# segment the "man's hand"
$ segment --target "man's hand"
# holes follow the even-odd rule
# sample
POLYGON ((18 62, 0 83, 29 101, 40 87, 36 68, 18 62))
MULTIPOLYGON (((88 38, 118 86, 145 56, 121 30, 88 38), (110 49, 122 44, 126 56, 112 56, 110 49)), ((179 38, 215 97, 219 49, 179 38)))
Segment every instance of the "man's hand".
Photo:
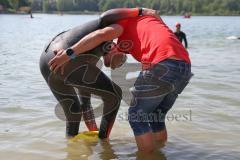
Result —
POLYGON ((142 15, 145 16, 153 16, 159 19, 160 17, 158 11, 151 9, 147 8, 143 8, 143 10, 142 15))
POLYGON ((62 76, 64 73, 64 69, 65 63, 69 61, 70 59, 68 55, 67 57, 66 51, 62 49, 60 50, 56 50, 53 52, 57 55, 54 58, 49 61, 50 70, 54 72, 55 74, 59 68, 61 68, 61 72, 62 76))

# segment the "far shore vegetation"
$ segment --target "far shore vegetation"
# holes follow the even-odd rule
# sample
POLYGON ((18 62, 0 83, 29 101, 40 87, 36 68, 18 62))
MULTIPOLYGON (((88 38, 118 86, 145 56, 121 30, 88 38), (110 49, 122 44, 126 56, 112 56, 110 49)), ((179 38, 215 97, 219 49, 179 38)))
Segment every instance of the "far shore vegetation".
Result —
POLYGON ((11 13, 16 14, 35 13, 44 13, 77 14, 96 14, 110 9, 126 7, 130 8, 135 7, 141 7, 152 8, 159 11, 163 15, 183 15, 187 13, 193 15, 210 15, 219 16, 240 15, 240 0, 0 0, 0 13, 11 13))

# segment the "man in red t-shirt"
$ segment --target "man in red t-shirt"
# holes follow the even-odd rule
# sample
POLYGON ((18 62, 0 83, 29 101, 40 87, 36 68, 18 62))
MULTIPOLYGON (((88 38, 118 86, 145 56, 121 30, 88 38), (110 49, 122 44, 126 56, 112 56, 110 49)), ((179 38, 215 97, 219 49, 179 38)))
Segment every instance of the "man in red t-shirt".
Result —
MULTIPOLYGON (((132 16, 91 33, 83 38, 77 43, 70 48, 78 55, 91 49, 104 42, 118 38, 117 46, 119 51, 129 53, 138 61, 142 64, 142 70, 135 83, 132 91, 133 97, 131 105, 129 109, 129 122, 134 133, 139 150, 150 154, 155 148, 155 143, 165 143, 167 140, 167 132, 165 124, 165 117, 170 108, 172 107, 177 97, 187 85, 191 75, 191 63, 187 52, 174 34, 165 24, 160 17, 157 16, 156 11, 150 9, 140 8, 135 12, 131 12, 132 16)), ((69 61, 65 53, 61 53, 50 62, 51 68, 55 70, 62 66, 65 62, 69 61)), ((121 62, 121 58, 118 59, 120 60, 110 64, 111 68, 117 67, 121 62)), ((105 58, 107 65, 109 60, 110 59, 117 54, 108 54, 105 58)))

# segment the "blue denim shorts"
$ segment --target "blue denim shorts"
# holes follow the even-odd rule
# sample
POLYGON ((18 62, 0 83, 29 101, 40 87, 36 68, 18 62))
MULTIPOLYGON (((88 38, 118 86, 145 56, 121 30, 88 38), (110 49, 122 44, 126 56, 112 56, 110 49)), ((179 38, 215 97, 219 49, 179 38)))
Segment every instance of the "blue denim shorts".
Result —
POLYGON ((168 59, 163 61, 162 61, 157 64, 146 70, 141 71, 134 85, 134 89, 132 90, 133 98, 130 107, 128 111, 128 117, 130 125, 133 130, 135 136, 141 135, 147 132, 157 132, 165 129, 165 117, 167 113, 173 105, 179 95, 187 85, 189 81, 193 74, 191 72, 191 65, 183 61, 168 59))

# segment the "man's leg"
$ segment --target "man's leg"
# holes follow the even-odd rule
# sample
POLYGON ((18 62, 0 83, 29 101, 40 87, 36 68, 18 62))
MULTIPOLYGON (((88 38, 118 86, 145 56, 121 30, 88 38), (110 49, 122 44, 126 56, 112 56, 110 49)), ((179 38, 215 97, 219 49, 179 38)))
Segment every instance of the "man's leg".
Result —
MULTIPOLYGON (((161 103, 164 97, 164 94, 163 96, 159 95, 161 96, 146 97, 138 98, 134 97, 136 103, 132 103, 131 107, 129 109, 129 121, 130 125, 133 130, 135 137, 136 142, 139 150, 145 153, 151 153, 153 152, 155 148, 154 135, 151 128, 150 123, 153 119, 154 120, 157 115, 153 114, 159 104, 161 103)), ((135 90, 136 89, 143 92, 148 90, 149 86, 145 85, 147 86, 135 86, 135 90)))
POLYGON ((167 140, 167 130, 165 124, 165 117, 168 111, 171 109, 175 102, 178 96, 184 89, 187 85, 191 77, 192 77, 190 65, 180 61, 171 61, 166 63, 170 71, 168 74, 163 77, 162 78, 167 81, 171 82, 171 80, 175 80, 174 81, 175 86, 173 91, 167 95, 165 97, 161 103, 157 108, 156 113, 157 111, 160 116, 159 112, 161 112, 161 119, 153 123, 150 123, 152 129, 154 133, 155 139, 157 141, 160 143, 168 141, 167 140))
POLYGON ((152 121, 152 116, 156 117, 155 116, 157 115, 153 115, 153 112, 157 106, 161 103, 162 99, 161 97, 156 97, 154 98, 138 99, 135 106, 131 106, 129 109, 129 121, 130 125, 133 130, 135 137, 135 138, 139 151, 141 151, 145 153, 149 153, 153 152, 155 148, 154 135, 150 126, 150 121, 152 121))
POLYGON ((151 128, 150 123, 156 121, 158 114, 154 112, 157 108, 162 102, 166 95, 167 95, 175 88, 172 84, 163 80, 163 81, 159 78, 166 74, 169 70, 165 67, 161 65, 159 67, 157 66, 141 72, 134 85, 134 90, 132 91, 133 95, 133 102, 129 110, 129 115, 130 117, 129 122, 133 130, 135 136, 136 142, 140 151, 147 153, 151 153, 155 148, 155 142, 154 135, 151 128), (147 121, 146 119, 147 116, 147 121))
POLYGON ((104 105, 103 110, 103 114, 100 126, 99 132, 99 136, 101 139, 108 138, 115 120, 118 110, 119 109, 121 100, 122 92, 119 86, 118 86, 113 82, 98 68, 94 65, 88 64, 87 65, 76 68, 67 76, 65 80, 68 84, 78 88, 80 90, 84 92, 86 92, 99 96, 103 101, 104 105))
POLYGON ((154 114, 158 115, 156 120, 155 120, 151 122, 150 123, 151 128, 153 132, 155 139, 155 141, 161 145, 166 143, 167 141, 167 137, 168 137, 167 133, 167 129, 165 123, 165 118, 167 113, 172 107, 178 96, 179 95, 175 92, 172 92, 170 93, 164 97, 163 101, 160 104, 156 109, 154 112, 154 114))
POLYGON ((64 112, 65 116, 66 117, 62 117, 62 115, 57 115, 61 120, 65 120, 66 122, 66 135, 67 137, 71 137, 77 135, 79 130, 79 126, 81 119, 81 106, 79 101, 78 96, 73 87, 65 85, 64 82, 53 76, 51 76, 48 80, 48 84, 52 92, 58 101, 59 103, 57 107, 60 106, 61 106, 64 112))
POLYGON ((74 88, 74 87, 66 85, 63 79, 60 79, 60 74, 56 74, 50 71, 48 63, 50 59, 54 57, 55 56, 53 52, 48 50, 48 54, 44 52, 41 56, 40 61, 40 69, 43 76, 52 92, 58 101, 58 103, 56 106, 55 110, 56 112, 56 116, 60 119, 64 121, 66 121, 66 137, 70 137, 74 136, 78 134, 79 126, 81 118, 81 106, 79 101, 78 96, 74 88), (62 110, 64 111, 64 115, 62 115, 62 110), (59 109, 60 106, 60 111, 59 109))
POLYGON ((92 107, 90 97, 91 99, 91 94, 88 92, 84 92, 78 89, 80 102, 81 104, 81 109, 83 110, 81 110, 83 117, 85 123, 89 131, 98 131, 98 130, 95 119, 94 112, 92 107))

